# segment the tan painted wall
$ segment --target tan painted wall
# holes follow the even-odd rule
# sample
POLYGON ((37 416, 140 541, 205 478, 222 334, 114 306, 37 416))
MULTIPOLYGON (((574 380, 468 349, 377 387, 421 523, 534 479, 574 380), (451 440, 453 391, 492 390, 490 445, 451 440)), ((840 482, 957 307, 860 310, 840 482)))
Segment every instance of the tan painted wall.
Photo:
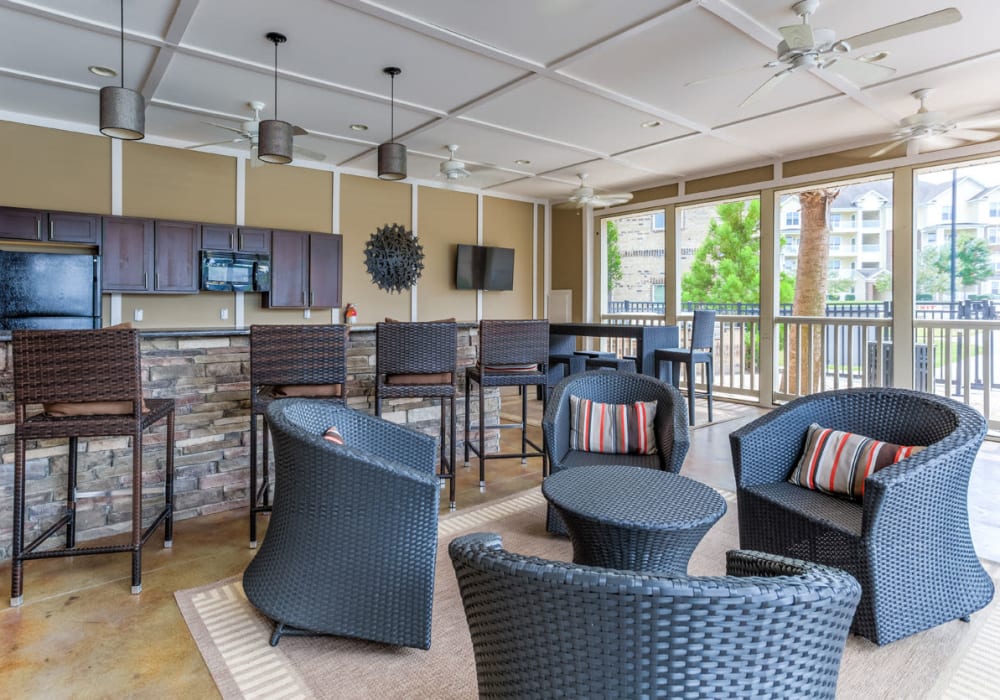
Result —
POLYGON ((122 158, 123 180, 123 215, 132 216, 231 224, 236 223, 236 158, 134 142, 124 142, 122 158))
MULTIPOLYGON (((235 318, 234 307, 234 294, 214 292, 194 295, 122 294, 122 321, 131 322, 134 327, 142 329, 171 328, 207 328, 234 327, 235 318), (222 321, 219 313, 223 307, 229 310, 229 320, 222 321), (136 309, 143 309, 143 321, 134 321, 136 309)), ((110 312, 103 317, 104 325, 110 325, 110 312)), ((105 294, 104 298, 109 299, 111 295, 105 294)))
POLYGON ((102 136, 93 136, 0 121, 0 200, 0 204, 22 207, 109 214, 111 210, 111 140, 102 136))
POLYGON ((679 185, 675 183, 671 184, 635 191, 631 204, 639 203, 678 196, 679 192, 679 185))
POLYGON ((773 178, 773 166, 768 165, 704 178, 690 180, 685 183, 685 190, 686 194, 692 194, 767 181, 773 178))
POLYGON ((245 225, 255 227, 335 233, 332 229, 333 180, 331 172, 278 165, 266 165, 255 168, 246 164, 245 225))
POLYGON ((483 235, 484 245, 515 249, 514 282, 512 291, 483 291, 483 317, 489 319, 530 319, 532 315, 532 269, 533 241, 532 236, 533 206, 527 203, 484 196, 483 207, 483 235))
POLYGON ((403 320, 410 320, 410 293, 392 294, 378 288, 372 281, 365 267, 364 247, 377 228, 395 223, 411 229, 411 185, 403 182, 391 182, 356 176, 344 175, 341 179, 341 227, 344 261, 343 302, 357 304, 359 312, 358 323, 365 324, 378 322, 387 317, 403 320))
POLYGON ((419 200, 417 233, 424 251, 424 269, 418 284, 418 320, 427 321, 452 317, 460 321, 474 321, 476 317, 476 292, 472 290, 457 290, 454 285, 456 248, 459 243, 475 245, 477 240, 477 195, 439 188, 418 187, 419 200))
POLYGON ((582 302, 583 296, 581 234, 582 219, 579 211, 571 209, 552 209, 552 255, 553 261, 551 283, 553 289, 573 289, 573 321, 582 320, 582 302))

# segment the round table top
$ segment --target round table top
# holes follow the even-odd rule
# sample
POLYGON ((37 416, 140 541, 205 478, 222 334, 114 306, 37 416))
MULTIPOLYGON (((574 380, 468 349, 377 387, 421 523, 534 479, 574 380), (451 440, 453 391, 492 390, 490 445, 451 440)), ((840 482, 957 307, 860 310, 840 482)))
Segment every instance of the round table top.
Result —
POLYGON ((655 469, 620 465, 593 465, 564 469, 545 478, 542 485, 543 495, 556 506, 586 518, 639 529, 657 529, 665 527, 681 529, 713 523, 725 513, 727 506, 721 495, 709 486, 680 475, 655 469))

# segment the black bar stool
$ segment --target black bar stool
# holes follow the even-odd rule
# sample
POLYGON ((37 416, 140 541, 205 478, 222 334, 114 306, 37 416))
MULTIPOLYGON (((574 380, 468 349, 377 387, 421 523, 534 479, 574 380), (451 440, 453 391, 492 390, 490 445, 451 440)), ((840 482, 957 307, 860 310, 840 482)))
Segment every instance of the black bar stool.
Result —
POLYGON ((271 512, 269 464, 269 433, 266 423, 266 410, 269 403, 277 398, 292 397, 345 401, 347 325, 252 325, 250 329, 250 385, 251 405, 250 428, 250 487, 249 496, 250 548, 257 547, 256 513, 271 512), (261 479, 258 487, 257 430, 258 415, 263 418, 263 430, 261 479))
POLYGON ((11 607, 19 606, 23 601, 23 564, 26 560, 86 554, 132 553, 131 593, 141 593, 141 548, 160 524, 164 523, 164 547, 172 547, 174 464, 174 399, 143 399, 139 337, 137 329, 114 327, 100 330, 12 331, 13 353, 15 432, 11 607), (131 497, 131 537, 128 544, 83 547, 76 544, 76 503, 78 498, 111 496, 109 491, 82 493, 77 490, 77 450, 79 437, 128 436, 132 438, 131 497), (25 479, 27 440, 69 438, 65 512, 33 540, 25 545, 25 479), (143 432, 165 418, 166 426, 164 485, 165 503, 143 530, 143 432), (65 548, 37 551, 41 544, 65 528, 65 548), (28 415, 28 407, 42 404, 43 412, 28 415))
POLYGON ((397 398, 439 398, 441 406, 440 439, 440 478, 449 480, 449 500, 451 509, 455 509, 455 477, 456 431, 455 402, 456 396, 455 377, 457 370, 457 325, 454 321, 408 322, 387 321, 376 324, 375 415, 381 416, 383 400, 397 398), (450 420, 446 421, 446 403, 450 404, 450 420), (446 443, 450 446, 446 455, 446 443))
POLYGON ((712 422, 712 387, 714 379, 713 362, 714 331, 716 310, 695 310, 693 320, 689 348, 656 349, 654 355, 656 374, 660 375, 661 363, 666 362, 672 363, 671 373, 673 386, 678 387, 680 378, 680 364, 686 364, 686 379, 687 383, 690 425, 695 425, 695 370, 697 364, 705 364, 705 378, 707 390, 704 394, 707 398, 708 420, 712 422))
MULTIPOLYGON (((544 445, 540 446, 527 438, 527 386, 546 386, 549 343, 549 322, 545 320, 482 320, 479 329, 479 363, 467 370, 465 386, 465 465, 469 465, 470 449, 479 459, 480 488, 485 488, 485 460, 490 459, 520 457, 523 465, 528 457, 542 457, 543 477, 547 472, 547 458, 544 445), (484 387, 517 386, 521 388, 522 414, 520 423, 485 426, 484 387), (485 455, 485 431, 489 429, 521 428, 521 452, 485 455), (479 384, 479 424, 470 426, 470 395, 472 381, 479 384), (477 430, 479 435, 478 448, 470 444, 470 430, 477 430), (534 451, 528 451, 529 445, 534 451)), ((543 411, 546 400, 543 396, 543 411)))

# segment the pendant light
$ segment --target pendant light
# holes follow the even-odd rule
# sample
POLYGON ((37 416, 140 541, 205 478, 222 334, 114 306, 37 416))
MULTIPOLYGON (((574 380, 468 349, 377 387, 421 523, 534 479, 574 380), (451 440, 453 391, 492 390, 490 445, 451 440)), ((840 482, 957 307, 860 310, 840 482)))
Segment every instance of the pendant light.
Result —
POLYGON ((144 138, 145 110, 144 99, 140 93, 124 87, 124 0, 120 0, 120 36, 121 58, 120 70, 121 86, 103 86, 100 91, 100 133, 113 138, 127 140, 136 140, 144 138))
POLYGON ((394 142, 394 78, 401 73, 401 69, 397 67, 385 67, 382 72, 390 76, 391 84, 390 111, 390 141, 378 145, 378 178, 385 180, 400 180, 406 178, 407 154, 405 145, 394 142))
POLYGON ((260 121, 258 135, 258 159, 267 163, 282 164, 289 164, 292 160, 293 146, 293 127, 289 122, 278 120, 277 84, 278 80, 277 53, 279 44, 286 42, 287 36, 276 32, 268 32, 265 37, 274 44, 274 119, 260 121))

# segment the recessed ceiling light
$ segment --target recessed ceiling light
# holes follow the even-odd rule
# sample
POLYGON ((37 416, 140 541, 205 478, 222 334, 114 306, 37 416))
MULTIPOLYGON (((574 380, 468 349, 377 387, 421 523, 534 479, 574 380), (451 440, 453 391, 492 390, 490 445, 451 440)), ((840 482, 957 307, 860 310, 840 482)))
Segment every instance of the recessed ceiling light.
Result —
POLYGON ((364 132, 368 130, 368 126, 364 124, 356 123, 351 124, 349 128, 354 131, 364 132))
POLYGON ((655 120, 650 120, 642 123, 641 126, 643 128, 654 128, 662 125, 662 121, 653 119, 655 120))
POLYGON ((117 71, 114 69, 109 67, 94 65, 88 66, 88 71, 95 75, 103 77, 114 77, 118 75, 117 71))
POLYGON ((531 161, 526 159, 518 159, 514 161, 514 163, 520 165, 528 165, 532 162, 531 161))

